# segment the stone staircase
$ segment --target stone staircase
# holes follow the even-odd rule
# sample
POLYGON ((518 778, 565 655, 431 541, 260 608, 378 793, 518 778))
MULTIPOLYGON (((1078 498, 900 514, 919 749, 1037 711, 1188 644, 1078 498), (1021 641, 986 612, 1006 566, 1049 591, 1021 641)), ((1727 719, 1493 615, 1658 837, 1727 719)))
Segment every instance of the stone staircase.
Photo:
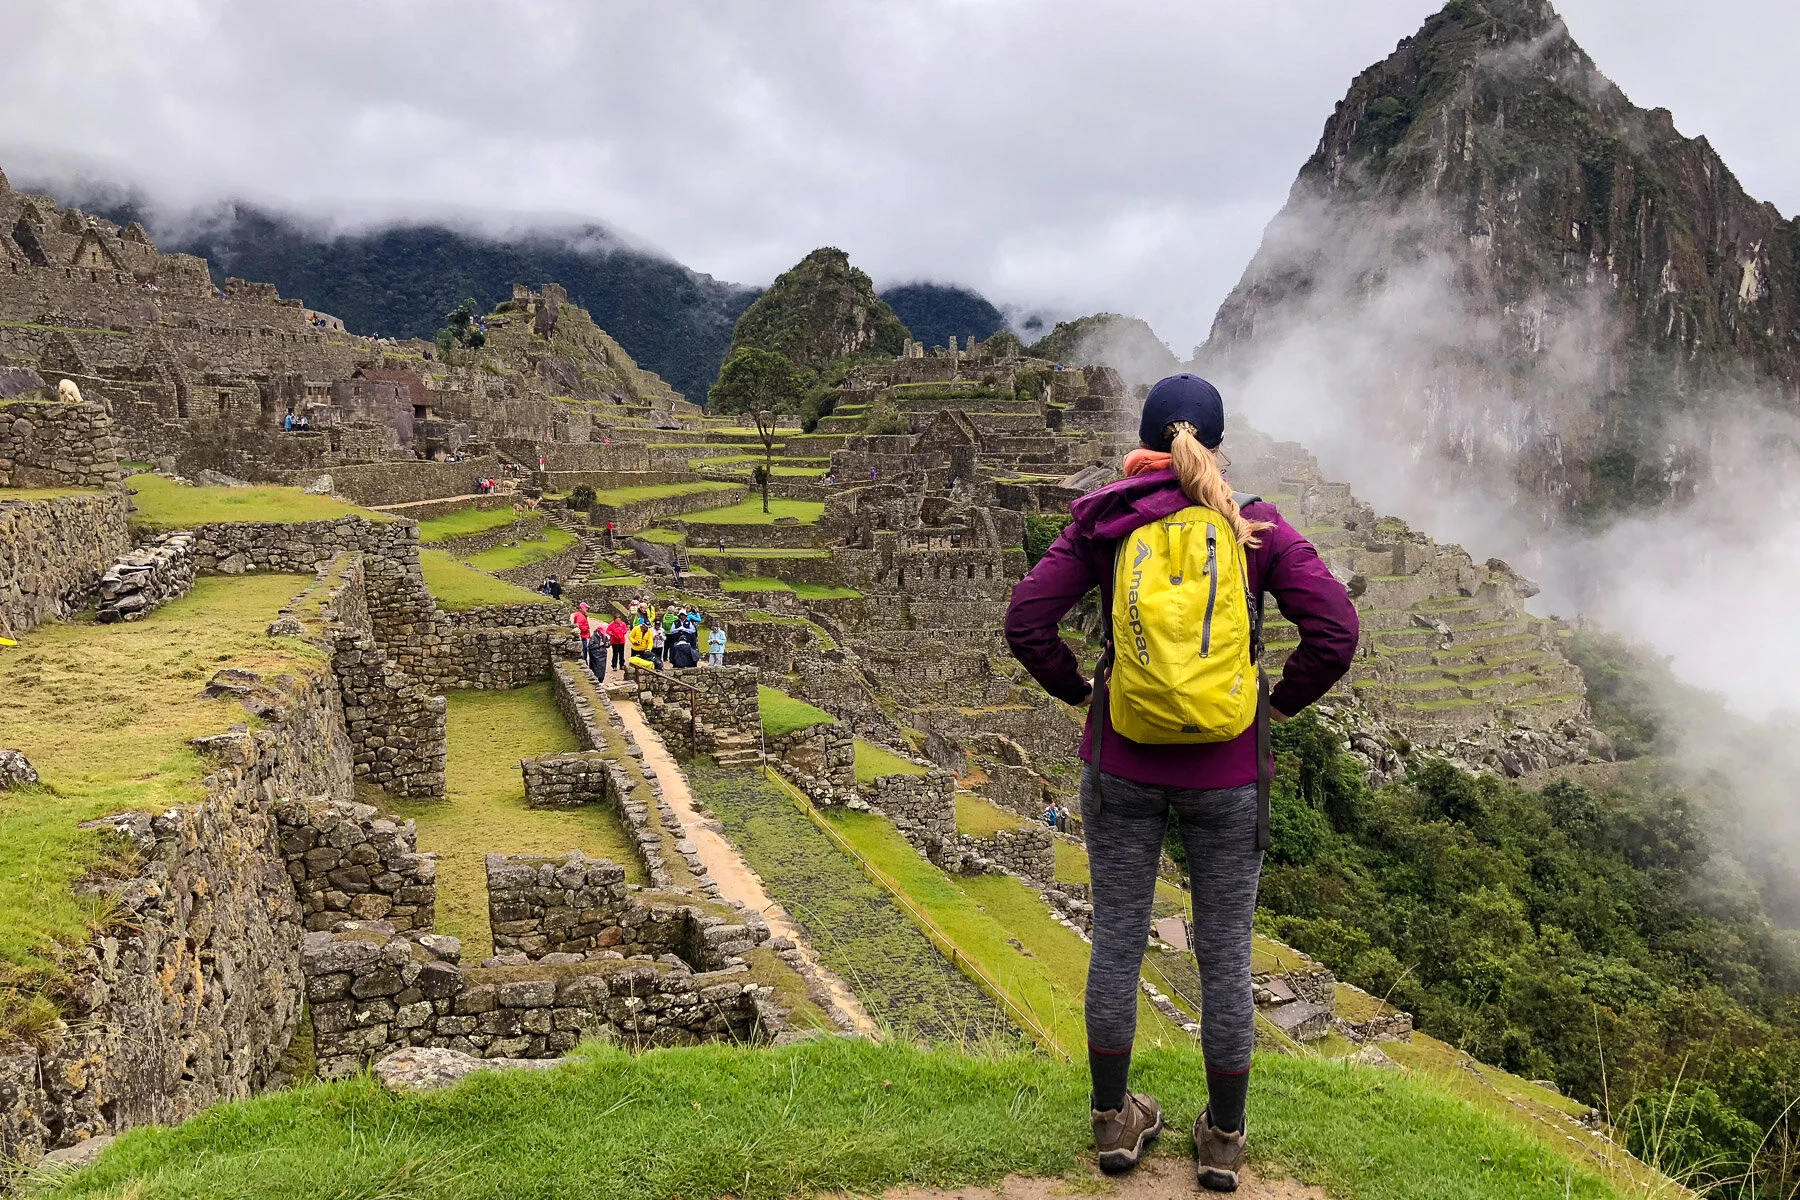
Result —
POLYGON ((646 689, 639 689, 638 704, 645 717, 671 747, 692 754, 711 754, 722 766, 759 766, 763 760, 760 738, 754 734, 716 726, 704 718, 693 720, 688 704, 665 699, 646 689))

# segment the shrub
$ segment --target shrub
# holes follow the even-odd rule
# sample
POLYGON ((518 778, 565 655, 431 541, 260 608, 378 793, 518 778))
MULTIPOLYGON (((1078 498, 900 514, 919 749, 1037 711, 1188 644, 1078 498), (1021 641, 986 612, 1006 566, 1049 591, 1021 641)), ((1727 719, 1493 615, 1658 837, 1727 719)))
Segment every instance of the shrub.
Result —
POLYGON ((911 433, 911 425, 890 401, 880 401, 871 406, 866 422, 864 432, 871 435, 897 435, 911 433))
POLYGON ((595 501, 596 493, 593 487, 584 483, 575 486, 571 491, 567 502, 569 508, 584 511, 590 510, 595 501))

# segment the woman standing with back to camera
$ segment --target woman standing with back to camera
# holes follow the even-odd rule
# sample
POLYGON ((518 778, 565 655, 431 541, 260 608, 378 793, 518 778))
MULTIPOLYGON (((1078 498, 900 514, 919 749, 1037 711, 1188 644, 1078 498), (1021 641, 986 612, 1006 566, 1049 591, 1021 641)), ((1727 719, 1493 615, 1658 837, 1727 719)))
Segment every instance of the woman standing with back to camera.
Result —
POLYGON ((1232 493, 1218 462, 1225 415, 1218 390, 1194 374, 1160 380, 1145 399, 1139 446, 1123 460, 1124 479, 1073 502, 1070 523, 1013 593, 1005 629, 1012 652, 1050 694, 1072 705, 1091 704, 1082 745, 1081 818, 1090 861, 1095 926, 1085 1002, 1096 1150, 1103 1170, 1128 1170, 1163 1127, 1157 1100, 1127 1090, 1140 978, 1163 839, 1172 812, 1186 851, 1192 891, 1193 943, 1203 988, 1201 1032, 1209 1096, 1193 1130, 1200 1186, 1225 1192, 1237 1188, 1246 1139, 1245 1107, 1256 1016, 1250 977, 1252 921, 1268 829, 1269 722, 1284 720, 1323 695, 1350 667, 1359 634, 1355 606, 1312 547, 1267 501, 1232 493), (1091 682, 1057 632, 1061 617, 1098 585, 1109 643, 1091 682), (1301 635, 1271 693, 1256 662, 1261 650, 1261 596, 1267 591, 1301 635))

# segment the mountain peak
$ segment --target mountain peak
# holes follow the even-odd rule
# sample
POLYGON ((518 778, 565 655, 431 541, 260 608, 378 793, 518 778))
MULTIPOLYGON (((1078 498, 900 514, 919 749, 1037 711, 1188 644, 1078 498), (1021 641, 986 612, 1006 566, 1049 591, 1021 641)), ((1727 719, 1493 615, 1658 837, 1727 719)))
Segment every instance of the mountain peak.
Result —
POLYGON ((1205 354, 1251 372, 1286 342, 1286 358, 1333 363, 1332 395, 1366 394, 1356 420, 1378 419, 1392 437, 1435 445, 1446 461, 1490 467, 1557 508, 1590 514, 1680 498, 1705 476, 1690 456, 1670 453, 1682 420, 1716 409, 1720 395, 1793 394, 1800 385, 1800 303, 1796 229, 1771 207, 1748 197, 1707 141, 1682 137, 1668 111, 1638 109, 1603 75, 1544 0, 1452 0, 1385 59, 1360 74, 1340 101, 1242 280, 1219 311, 1205 354))

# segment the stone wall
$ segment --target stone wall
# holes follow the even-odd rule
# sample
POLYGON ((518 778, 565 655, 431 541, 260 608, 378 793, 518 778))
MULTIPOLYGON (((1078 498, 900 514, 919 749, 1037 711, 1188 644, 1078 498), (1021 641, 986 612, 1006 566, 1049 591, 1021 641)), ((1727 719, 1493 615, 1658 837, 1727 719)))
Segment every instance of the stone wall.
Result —
POLYGON ((88 401, 77 403, 18 399, 0 402, 0 487, 72 488, 101 487, 123 479, 119 461, 120 443, 114 431, 112 419, 104 405, 88 401))
POLYGON ((743 924, 732 922, 673 897, 658 897, 626 883, 623 867, 573 851, 559 857, 487 855, 486 868, 490 923, 497 955, 515 951, 535 960, 550 954, 587 954, 610 950, 624 957, 674 955, 696 970, 718 970, 742 960, 738 957, 769 937, 767 923, 743 924))
POLYGON ((997 871, 1015 875, 1037 884, 1053 883, 1055 876, 1054 839, 1049 827, 1028 827, 1014 830, 1000 830, 985 836, 958 835, 961 847, 968 855, 961 867, 963 871, 997 871))
MULTIPOLYGON (((521 516, 512 522, 460 537, 422 544, 425 548, 444 550, 459 557, 465 557, 521 540, 538 538, 548 523, 548 517, 540 512, 521 516)), ((408 516, 415 520, 422 519, 408 512, 408 516)))
MULTIPOLYGON (((422 460, 335 466, 331 469, 335 491, 365 506, 382 506, 475 495, 477 478, 503 476, 510 466, 498 457, 469 458, 458 463, 441 463, 422 460)), ((305 486, 316 472, 302 472, 287 480, 297 486, 305 486)))
POLYGON ((308 794, 348 799, 352 767, 335 688, 325 674, 303 671, 286 678, 249 685, 263 724, 196 741, 209 767, 202 800, 153 813, 125 812, 95 823, 128 841, 145 864, 134 878, 100 885, 117 918, 70 958, 69 1021, 51 1050, 16 1041, 0 1047, 0 1154, 32 1162, 46 1150, 142 1124, 173 1124, 221 1100, 242 1098, 271 1080, 299 1022, 304 989, 300 969, 301 905, 282 864, 276 811, 281 797, 308 794))
POLYGON ((104 571, 131 548, 127 525, 129 504, 123 492, 111 491, 28 500, 10 500, 0 491, 0 635, 18 636, 46 619, 64 617, 81 604, 97 585, 104 571))
POLYGON ((830 720, 768 739, 767 752, 786 774, 824 806, 852 798, 857 787, 854 736, 849 726, 830 720))
POLYGON ((785 1029, 785 1016, 771 1001, 772 988, 752 982, 743 963, 715 971, 695 972, 679 961, 628 961, 616 955, 592 961, 538 963, 520 967, 470 969, 459 965, 460 947, 448 938, 407 939, 380 922, 361 927, 307 934, 303 954, 320 1076, 330 1080, 356 1074, 369 1059, 406 1046, 440 1046, 490 1058, 538 1058, 562 1055, 585 1037, 644 1046, 686 1045, 706 1041, 754 1042, 785 1029))
POLYGON ((395 796, 443 796, 445 787, 447 702, 390 657, 376 636, 367 578, 367 556, 347 553, 320 573, 328 589, 325 605, 330 618, 333 671, 339 685, 347 733, 354 750, 354 771, 358 780, 380 787, 395 796))
POLYGON ((344 919, 384 920, 398 930, 431 931, 435 922, 435 856, 416 852, 416 823, 383 817, 374 807, 349 801, 319 798, 287 801, 276 806, 280 850, 302 905, 304 926, 309 930, 328 930, 344 919))
POLYGON ((186 531, 161 536, 149 544, 129 552, 102 575, 98 586, 99 600, 96 616, 101 623, 136 620, 191 590, 194 578, 193 535, 186 531))
MULTIPOLYGON (((645 788, 637 787, 613 746, 613 738, 626 758, 641 759, 642 753, 605 693, 596 687, 591 693, 598 702, 599 710, 577 682, 578 674, 592 681, 591 671, 576 662, 560 661, 553 666, 553 691, 559 708, 583 748, 586 774, 597 761, 605 773, 605 793, 595 792, 590 776, 583 788, 570 788, 567 799, 581 797, 613 803, 631 834, 641 862, 651 883, 660 888, 674 885, 664 841, 649 808, 652 803, 659 807, 659 817, 673 828, 679 825, 653 780, 645 775, 645 788)), ((668 849, 687 858, 689 870, 697 877, 703 872, 688 843, 677 842, 668 849)))
POLYGON ((259 571, 305 574, 315 572, 343 552, 360 551, 372 556, 417 564, 417 526, 409 522, 373 520, 355 515, 329 521, 286 523, 249 522, 200 524, 193 529, 196 571, 200 574, 237 574, 259 571))
POLYGON ((715 753, 724 738, 759 738, 761 722, 757 688, 758 669, 749 665, 656 671, 633 668, 631 679, 638 685, 643 715, 677 754, 715 753), (696 731, 700 745, 693 745, 696 731))
POLYGON ((749 492, 746 486, 684 493, 616 505, 595 503, 588 512, 591 526, 602 528, 609 522, 615 524, 615 533, 624 534, 634 532, 662 519, 740 503, 749 492))
POLYGON ((606 802, 613 799, 606 765, 610 760, 599 752, 585 750, 521 760, 526 805, 533 808, 566 808, 606 802))
POLYGON ((955 777, 946 771, 933 770, 923 775, 890 775, 877 778, 867 791, 868 802, 886 814, 911 844, 923 851, 928 847, 936 848, 957 838, 954 798, 955 777))

